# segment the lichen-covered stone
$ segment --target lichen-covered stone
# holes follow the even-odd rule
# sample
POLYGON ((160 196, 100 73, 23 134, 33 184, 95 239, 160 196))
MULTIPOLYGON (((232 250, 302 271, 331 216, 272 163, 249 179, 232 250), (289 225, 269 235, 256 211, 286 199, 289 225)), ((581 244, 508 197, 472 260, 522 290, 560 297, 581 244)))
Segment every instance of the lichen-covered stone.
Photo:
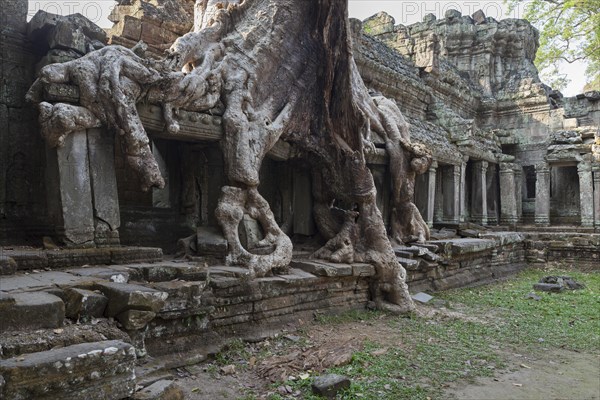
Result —
POLYGON ((17 264, 13 258, 6 256, 0 256, 0 276, 3 275, 12 275, 16 272, 17 268, 17 264))
POLYGON ((121 341, 104 341, 99 342, 79 344, 53 350, 25 355, 0 361, 0 375, 4 380, 4 384, 0 387, 2 398, 17 400, 37 399, 44 400, 57 399, 72 400, 84 398, 93 400, 122 399, 132 395, 135 389, 135 351, 132 346, 121 341))
POLYGON ((108 304, 105 313, 106 317, 114 317, 125 311, 132 310, 147 311, 156 313, 163 307, 169 294, 147 287, 133 284, 121 283, 98 282, 97 287, 108 299, 108 304))
POLYGON ((48 293, 42 292, 11 293, 5 302, 0 303, 0 332, 22 330, 33 330, 43 328, 57 328, 62 326, 65 316, 65 307, 63 301, 58 297, 48 293))
POLYGON ((103 316, 109 300, 103 295, 99 293, 87 290, 74 288, 69 288, 65 290, 66 316, 72 319, 85 321, 94 318, 99 318, 103 316))

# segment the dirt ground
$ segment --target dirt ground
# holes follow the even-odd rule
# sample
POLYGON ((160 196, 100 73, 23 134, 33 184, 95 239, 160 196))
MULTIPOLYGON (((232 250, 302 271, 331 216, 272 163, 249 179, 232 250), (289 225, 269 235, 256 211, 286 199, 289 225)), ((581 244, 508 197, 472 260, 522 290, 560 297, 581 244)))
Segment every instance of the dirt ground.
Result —
MULTIPOLYGON (((362 348, 362 343, 367 340, 386 346, 403 347, 402 333, 392 328, 386 321, 386 315, 378 319, 344 323, 332 325, 309 323, 300 327, 300 333, 283 333, 281 338, 249 345, 245 357, 250 359, 247 365, 234 371, 223 371, 218 363, 207 363, 187 368, 177 381, 186 394, 186 399, 233 399, 250 398, 267 399, 276 392, 286 398, 302 398, 301 393, 292 391, 289 387, 273 385, 272 380, 291 377, 301 379, 302 372, 307 370, 318 371, 348 362, 353 352, 362 348), (273 355, 263 356, 259 362, 252 355, 267 349, 273 355), (250 392, 256 397, 249 397, 250 392)), ((600 360, 599 356, 563 350, 553 350, 547 353, 535 354, 518 353, 519 349, 504 353, 508 369, 499 372, 492 378, 480 378, 473 382, 449 383, 443 399, 504 400, 562 399, 569 400, 600 400, 600 360)), ((430 315, 429 318, 439 318, 440 314, 430 315)))
POLYGON ((510 354, 509 359, 514 364, 509 367, 514 371, 501 373, 493 378, 480 378, 473 384, 465 384, 453 385, 447 391, 448 397, 467 400, 507 400, 600 400, 600 357, 592 355, 563 350, 557 350, 548 354, 532 355, 510 354))

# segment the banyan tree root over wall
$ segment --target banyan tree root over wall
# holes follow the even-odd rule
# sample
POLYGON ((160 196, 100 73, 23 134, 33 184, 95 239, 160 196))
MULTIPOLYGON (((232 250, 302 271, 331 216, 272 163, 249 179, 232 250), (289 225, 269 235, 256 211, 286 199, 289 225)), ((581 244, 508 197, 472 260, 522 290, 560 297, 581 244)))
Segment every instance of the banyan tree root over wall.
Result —
POLYGON ((361 261, 373 263, 377 267, 378 279, 372 290, 379 306, 405 313, 413 307, 405 282, 405 272, 396 260, 381 214, 376 205, 376 191, 372 175, 365 162, 365 153, 373 148, 370 136, 377 135, 384 139, 390 161, 393 186, 393 207, 392 238, 397 241, 412 236, 422 241, 428 238, 429 230, 412 202, 415 175, 428 169, 432 158, 427 150, 411 144, 407 124, 393 101, 383 97, 371 97, 358 72, 352 54, 346 0, 248 0, 222 3, 207 1, 197 2, 196 29, 175 41, 166 59, 156 61, 144 58, 142 48, 130 50, 119 46, 108 46, 74 61, 46 66, 29 92, 29 99, 40 104, 42 131, 50 145, 60 145, 66 134, 75 130, 104 125, 114 129, 126 142, 128 162, 140 175, 145 189, 165 186, 149 146, 149 141, 136 110, 136 104, 142 100, 161 104, 169 131, 175 134, 179 128, 173 116, 179 107, 195 111, 208 111, 218 106, 223 108, 224 136, 221 143, 228 185, 223 188, 216 212, 229 246, 228 263, 248 266, 250 277, 267 275, 273 268, 287 266, 292 256, 292 243, 277 225, 267 202, 258 192, 260 166, 266 154, 280 139, 293 144, 309 161, 315 183, 315 220, 327 243, 315 256, 336 261, 361 261), (241 246, 236 228, 245 213, 260 221, 265 233, 264 245, 275 249, 269 254, 252 254, 241 246), (44 103, 40 97, 45 84, 68 83, 79 86, 80 106, 44 103))

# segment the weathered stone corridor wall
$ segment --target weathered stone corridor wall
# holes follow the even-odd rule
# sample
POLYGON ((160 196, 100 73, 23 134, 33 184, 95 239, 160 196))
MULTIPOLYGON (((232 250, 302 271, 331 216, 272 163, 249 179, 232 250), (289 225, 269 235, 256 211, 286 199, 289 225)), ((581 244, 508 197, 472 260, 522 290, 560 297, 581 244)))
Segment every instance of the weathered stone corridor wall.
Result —
POLYGON ((0 244, 28 240, 27 234, 34 236, 46 233, 42 222, 46 212, 44 190, 45 147, 39 136, 37 122, 37 114, 31 106, 25 102, 25 96, 34 79, 34 68, 35 60, 32 44, 27 37, 27 2, 19 0, 8 0, 3 2, 0 12, 0 244))

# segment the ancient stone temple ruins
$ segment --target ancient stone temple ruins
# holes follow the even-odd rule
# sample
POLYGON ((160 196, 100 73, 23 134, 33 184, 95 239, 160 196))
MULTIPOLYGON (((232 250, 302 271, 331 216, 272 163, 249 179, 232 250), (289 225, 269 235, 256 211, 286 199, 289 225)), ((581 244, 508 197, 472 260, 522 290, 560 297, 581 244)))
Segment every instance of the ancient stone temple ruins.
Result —
POLYGON ((511 274, 530 264, 556 262, 598 268, 600 257, 600 93, 594 91, 567 98, 540 81, 534 63, 539 33, 524 19, 493 20, 480 11, 467 17, 454 10, 405 27, 383 12, 363 21, 347 20, 347 1, 246 0, 242 1, 120 0, 110 16, 114 26, 106 32, 81 15, 59 16, 40 11, 27 23, 27 0, 7 0, 0 13, 0 293, 0 398, 127 398, 136 389, 136 358, 170 356, 182 364, 196 362, 231 338, 267 337, 284 324, 313 314, 373 306, 401 313, 413 308, 409 292, 440 290, 480 283, 511 274), (64 385, 65 370, 74 378, 64 385))

